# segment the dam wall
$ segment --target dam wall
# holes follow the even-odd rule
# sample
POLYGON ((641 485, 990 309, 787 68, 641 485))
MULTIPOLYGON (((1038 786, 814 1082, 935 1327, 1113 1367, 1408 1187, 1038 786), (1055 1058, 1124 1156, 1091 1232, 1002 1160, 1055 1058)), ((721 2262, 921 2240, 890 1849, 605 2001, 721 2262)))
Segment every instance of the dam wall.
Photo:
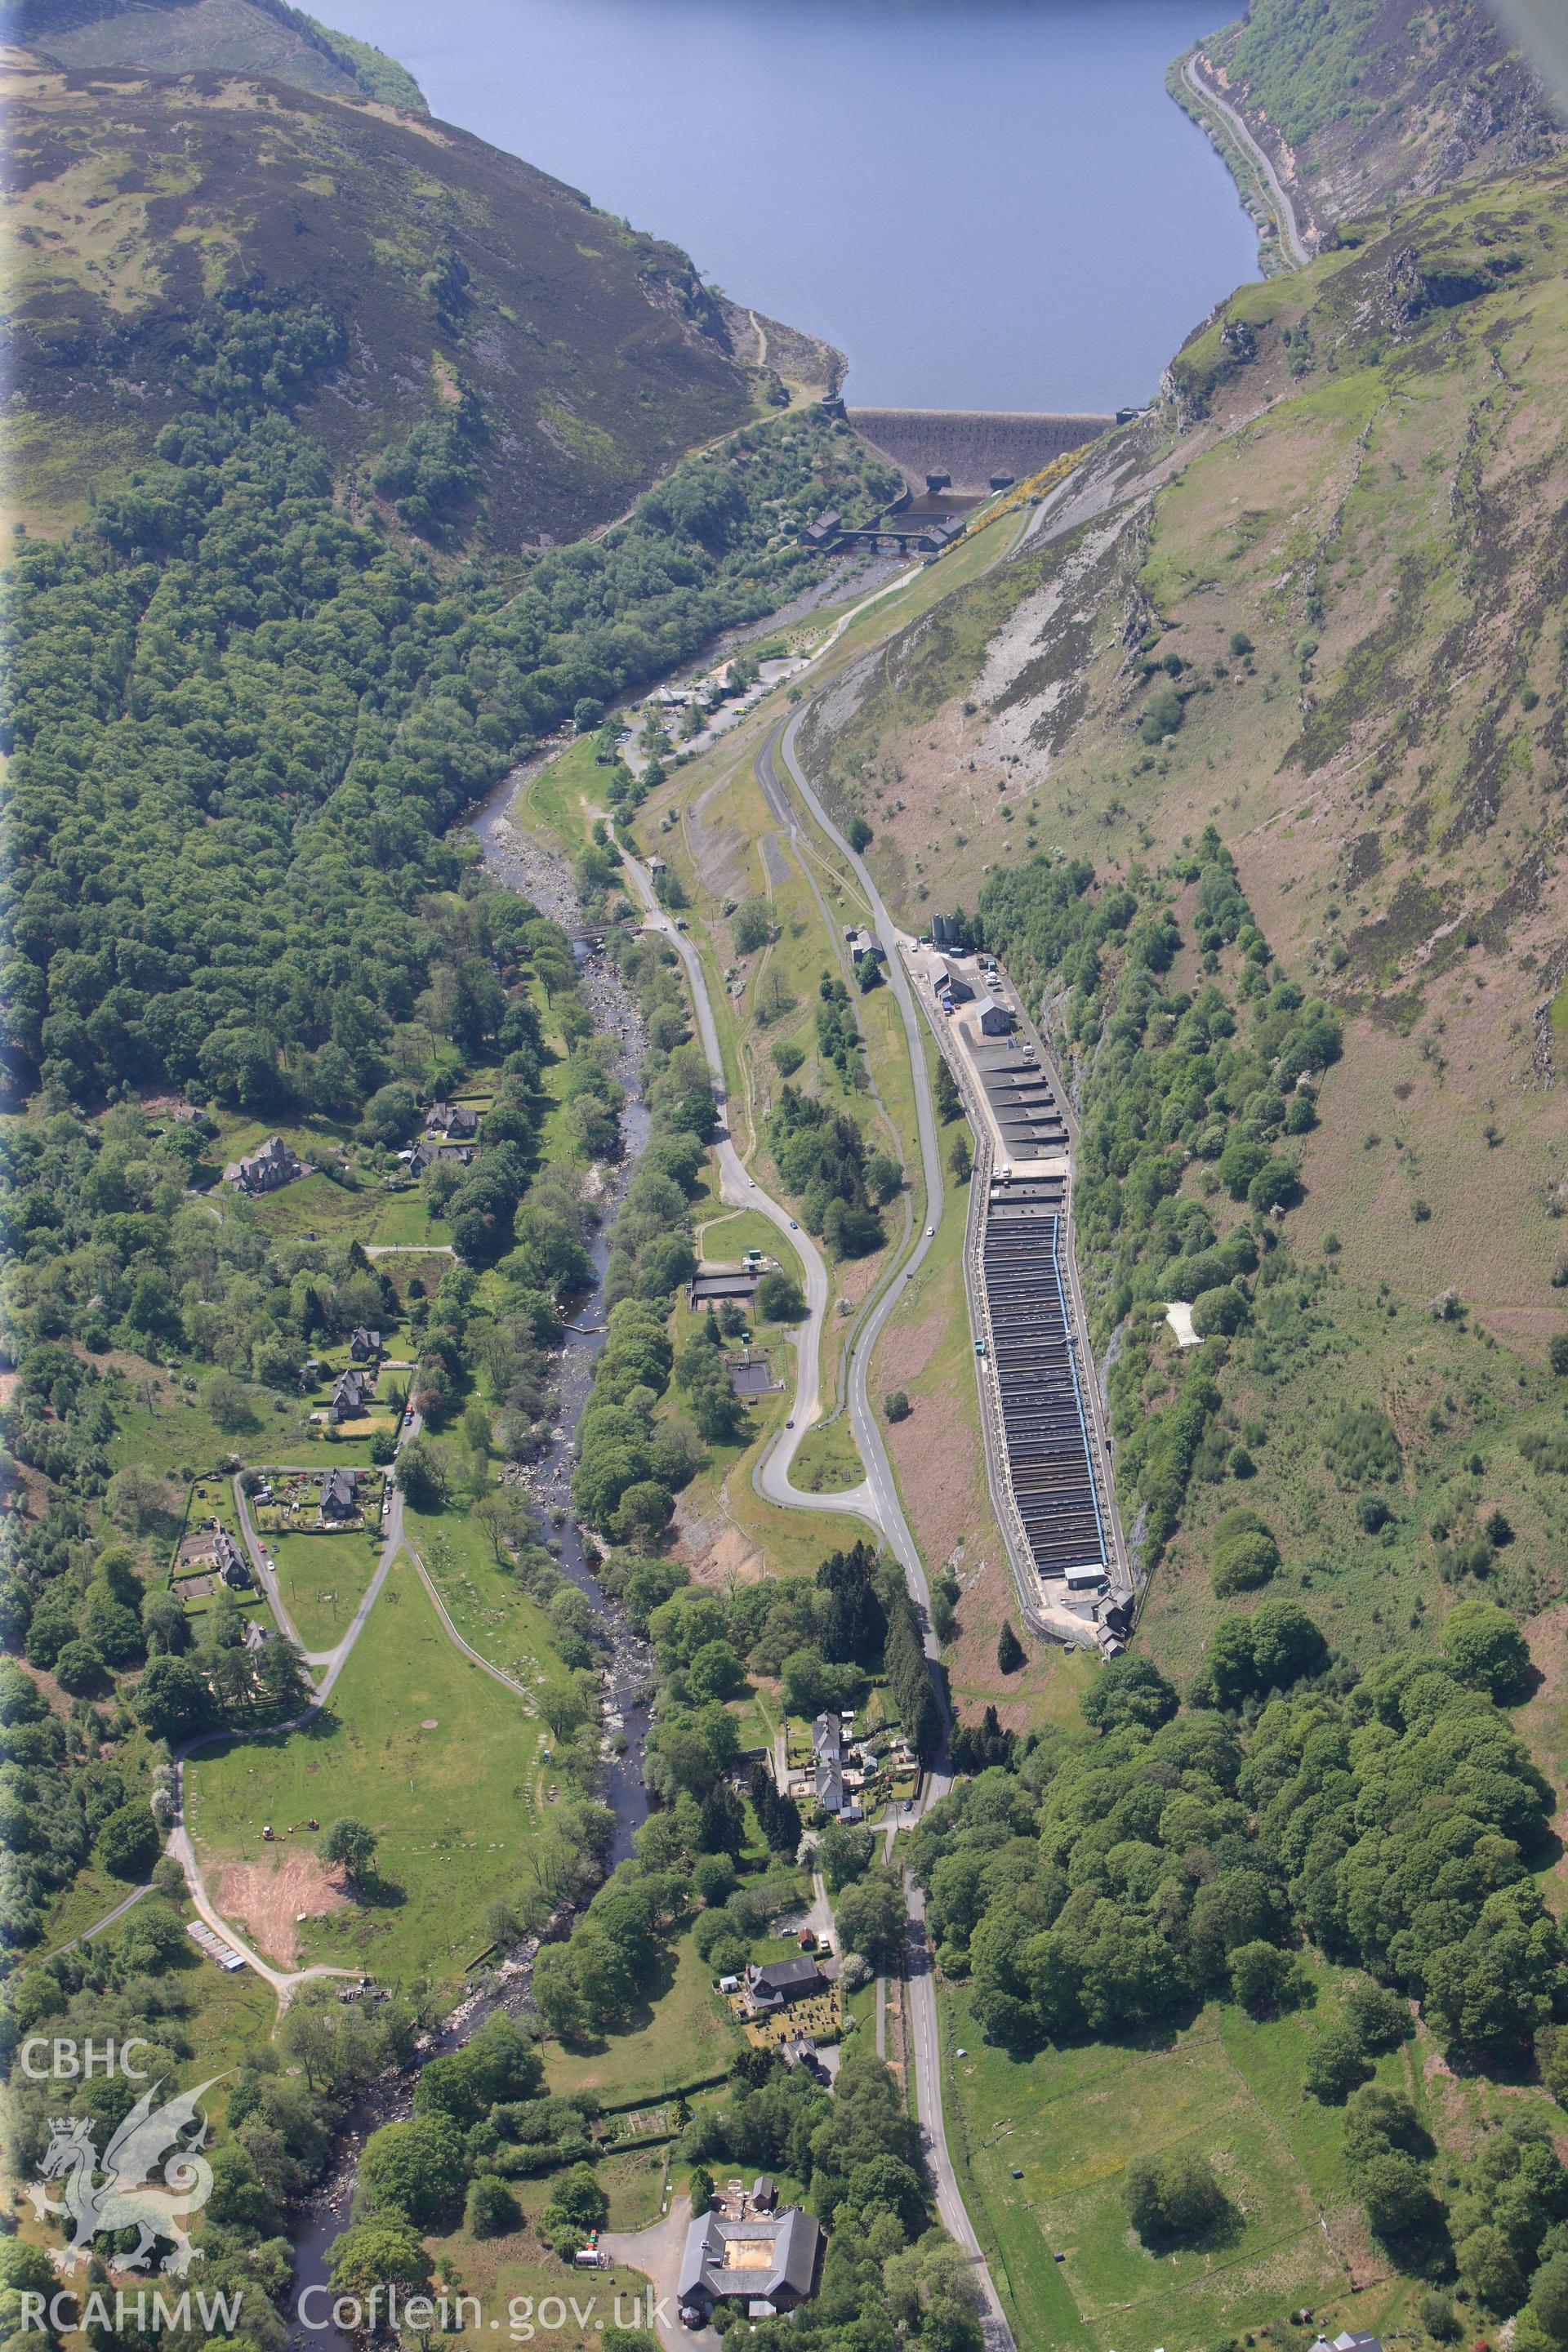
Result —
POLYGON ((1119 420, 1116 415, 856 407, 848 404, 841 411, 856 432, 900 467, 912 490, 922 491, 930 476, 946 476, 953 491, 984 494, 1002 479, 1021 481, 1111 428, 1119 420))

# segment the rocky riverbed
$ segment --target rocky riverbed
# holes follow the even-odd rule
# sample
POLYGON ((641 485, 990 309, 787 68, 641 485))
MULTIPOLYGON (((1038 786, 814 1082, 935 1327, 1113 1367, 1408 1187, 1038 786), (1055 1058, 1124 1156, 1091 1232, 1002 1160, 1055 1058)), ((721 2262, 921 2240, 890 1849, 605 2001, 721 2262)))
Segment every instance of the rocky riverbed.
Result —
MULTIPOLYGON (((604 1281, 610 1226, 647 1139, 648 1125, 638 1077, 648 1043, 636 1000, 603 950, 590 950, 583 960, 582 986, 596 1032, 617 1039, 615 1074, 626 1088, 620 1159, 591 1171, 591 1195, 597 1223, 590 1246, 595 1278, 592 1289, 574 1303, 565 1344, 552 1358, 557 1404, 549 1444, 537 1461, 507 1473, 538 1507, 542 1538, 595 1608, 607 1645, 601 1671, 605 1718, 603 1792, 616 1817, 610 1866, 630 1853, 633 1834, 648 1811, 641 1765, 653 1681, 652 1654, 597 1583, 598 1551, 584 1538, 572 1516, 570 1489, 577 1424, 592 1385, 593 1364, 605 1338, 604 1281)), ((531 2013, 533 1963, 542 1939, 531 1936, 486 1966, 479 1979, 402 2067, 387 2069, 353 2104, 342 2131, 332 2170, 312 2194, 310 2221, 295 2241, 294 2307, 307 2287, 324 2284, 331 2242, 348 2224, 363 2146, 370 2132, 411 2115, 418 2073, 433 2056, 458 2047, 491 2015, 531 2013)), ((473 821, 490 871, 569 931, 576 928, 579 911, 570 868, 563 856, 516 829, 507 814, 526 771, 508 778, 473 821)), ((573 1913, 565 1906, 548 1923, 546 1937, 567 1933, 573 1913)), ((295 2329, 296 2344, 336 2333, 328 2327, 295 2329)))

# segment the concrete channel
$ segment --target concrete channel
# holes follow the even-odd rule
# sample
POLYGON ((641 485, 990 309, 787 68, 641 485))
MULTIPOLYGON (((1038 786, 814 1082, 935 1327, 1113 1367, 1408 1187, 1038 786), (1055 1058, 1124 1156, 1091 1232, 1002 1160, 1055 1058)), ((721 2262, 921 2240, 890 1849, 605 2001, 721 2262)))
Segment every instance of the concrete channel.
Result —
POLYGON ((1037 1633, 1115 1655, 1125 1644, 1134 1597, 1111 1486, 1109 1448, 1093 1373, 1073 1252, 1071 1202, 1073 1120, 1042 1043, 1005 972, 900 942, 917 994, 955 1079, 976 1141, 964 1260, 993 1504, 1004 1533, 1022 1614, 1037 1633), (1011 1015, 1010 1030, 985 1034, 979 1015, 987 1003, 1011 1015))

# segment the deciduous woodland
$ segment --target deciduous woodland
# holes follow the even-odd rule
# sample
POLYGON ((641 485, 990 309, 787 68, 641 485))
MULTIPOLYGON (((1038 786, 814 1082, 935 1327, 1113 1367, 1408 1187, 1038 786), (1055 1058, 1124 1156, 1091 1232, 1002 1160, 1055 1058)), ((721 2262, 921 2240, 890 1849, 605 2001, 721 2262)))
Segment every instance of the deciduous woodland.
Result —
MULTIPOLYGON (((107 2155, 143 2084, 39 2078, 24 2051, 139 2037, 161 2092, 199 2095, 213 2185, 195 2223, 203 2287, 241 2295, 248 2352, 285 2352, 301 2283, 527 2299, 671 2290, 685 2232, 807 2209, 826 2243, 795 2310, 716 2308, 763 2352, 1198 2347, 1307 2352, 1320 2336, 1568 2352, 1568 1967, 1560 1834, 1568 1748, 1568 1150, 1561 804, 1567 750, 1563 126, 1532 65, 1469 0, 1259 0, 1171 86, 1225 94, 1276 172, 1305 247, 1196 322, 1153 402, 1092 446, 976 506, 930 566, 825 553, 905 487, 834 405, 842 358, 706 287, 687 257, 427 112, 405 69, 273 0, 130 11, 27 0, 16 66, 14 535, 5 577, 0 1892, 11 2168, 38 2189, 0 2243, 6 2352, 57 2352, 61 2114, 107 2155), (934 1003, 907 1036, 898 956, 941 913, 977 950, 1072 1116, 1069 1222, 1135 1600, 1120 1654, 1050 1643, 1002 1537, 973 1269, 976 1150, 934 1003)), ((211 2331, 125 2316, 88 2332, 110 2352, 203 2352, 211 2331)), ((652 2352, 647 2329, 574 2320, 564 2342, 652 2352)), ((128 2231, 95 2242, 90 2284, 125 2272, 128 2231)))

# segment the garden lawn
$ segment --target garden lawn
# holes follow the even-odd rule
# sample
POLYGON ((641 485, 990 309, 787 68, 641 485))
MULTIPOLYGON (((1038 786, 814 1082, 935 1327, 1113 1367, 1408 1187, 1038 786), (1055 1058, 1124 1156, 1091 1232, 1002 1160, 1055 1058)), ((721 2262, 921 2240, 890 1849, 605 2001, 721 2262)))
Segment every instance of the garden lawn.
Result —
POLYGON ((647 2001, 628 2016, 624 2029, 576 2048, 552 2040, 544 2051, 550 2092, 554 2095, 591 2090, 603 2105, 613 2106, 632 2099, 658 2100, 686 2084, 725 2071, 736 2053, 740 2041, 724 2002, 713 1990, 713 1974, 699 1958, 689 1930, 669 1948, 647 2001))
POLYGON ((422 1247, 448 1242, 450 1231, 442 1221, 431 1218, 420 1191, 381 1194, 367 1211, 367 1226, 374 1226, 360 1237, 384 1245, 422 1247))
POLYGON ((486 1906, 517 1882, 533 1821, 531 1785, 540 1727, 518 1700, 454 1649, 410 1563, 395 1566, 323 1716, 304 1729, 279 1738, 219 1744, 191 1759, 185 1773, 188 1825, 213 1887, 227 1862, 265 1865, 289 1853, 288 1824, 353 1815, 369 1822, 380 1839, 376 1867, 383 1883, 366 1900, 301 1928, 301 1961, 364 1966, 387 1980, 423 1972, 450 1982, 484 1945, 480 1918, 486 1906), (270 1844, 259 1836, 266 1822, 285 1833, 270 1844))

